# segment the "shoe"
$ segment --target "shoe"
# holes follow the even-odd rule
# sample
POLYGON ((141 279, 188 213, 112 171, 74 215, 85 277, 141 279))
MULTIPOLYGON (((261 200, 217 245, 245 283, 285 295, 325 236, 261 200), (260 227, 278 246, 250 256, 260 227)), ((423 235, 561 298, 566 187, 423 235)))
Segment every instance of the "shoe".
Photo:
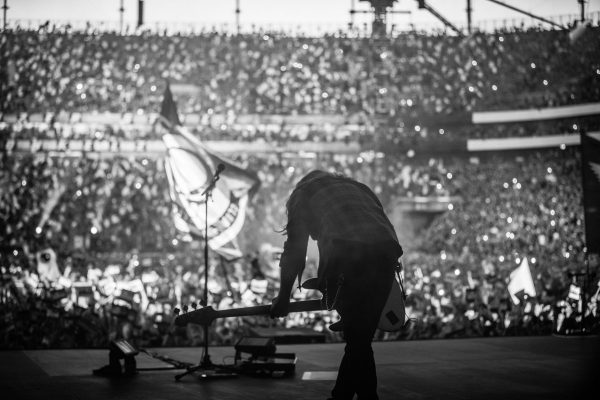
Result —
POLYGON ((123 373, 123 375, 121 376, 128 377, 132 377, 138 374, 138 371, 136 370, 130 370, 126 369, 123 373))
POLYGON ((93 370, 93 374, 97 376, 108 377, 121 377, 122 375, 122 371, 120 365, 118 367, 114 365, 106 365, 106 366, 93 370))
POLYGON ((124 368, 123 375, 129 377, 136 375, 137 375, 138 371, 137 370, 135 358, 132 356, 126 356, 124 359, 124 368))

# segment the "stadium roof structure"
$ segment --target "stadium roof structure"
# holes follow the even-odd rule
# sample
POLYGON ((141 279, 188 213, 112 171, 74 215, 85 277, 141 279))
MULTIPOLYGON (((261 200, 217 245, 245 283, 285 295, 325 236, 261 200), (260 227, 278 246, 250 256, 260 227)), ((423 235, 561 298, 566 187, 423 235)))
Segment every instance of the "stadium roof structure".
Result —
POLYGON ((68 0, 57 0, 50 6, 41 0, 29 0, 21 2, 4 0, 4 26, 35 29, 49 21, 56 27, 69 26, 75 30, 92 29, 100 31, 119 31, 127 34, 151 31, 171 33, 210 31, 237 33, 254 33, 258 31, 280 32, 297 36, 304 36, 337 33, 363 36, 371 33, 393 35, 407 31, 467 35, 474 31, 486 31, 516 27, 544 29, 559 29, 583 20, 596 24, 600 18, 600 7, 584 0, 546 0, 543 8, 539 8, 539 2, 507 0, 468 0, 448 2, 441 0, 334 0, 323 3, 313 0, 290 2, 231 0, 231 4, 215 4, 207 14, 200 3, 183 0, 156 3, 138 0, 137 7, 123 0, 98 4, 91 0, 72 1, 68 0))

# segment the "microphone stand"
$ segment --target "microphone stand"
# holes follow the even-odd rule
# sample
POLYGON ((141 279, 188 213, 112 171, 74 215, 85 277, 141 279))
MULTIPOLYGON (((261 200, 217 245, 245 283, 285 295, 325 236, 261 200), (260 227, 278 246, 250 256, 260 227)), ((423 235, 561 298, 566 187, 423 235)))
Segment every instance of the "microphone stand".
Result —
MULTIPOLYGON (((209 328, 206 323, 203 327, 204 338, 203 353, 200 363, 197 366, 189 367, 182 373, 175 376, 175 380, 178 381, 183 377, 191 373, 201 371, 201 378, 214 378, 233 377, 238 376, 228 368, 223 366, 218 366, 212 363, 209 353, 209 328)), ((205 216, 204 239, 204 262, 205 266, 204 277, 204 292, 201 306, 206 307, 208 304, 208 272, 209 268, 208 247, 208 202, 212 197, 212 193, 216 186, 217 181, 220 179, 220 173, 225 169, 223 164, 219 164, 211 181, 204 191, 200 194, 204 196, 205 202, 205 216)))

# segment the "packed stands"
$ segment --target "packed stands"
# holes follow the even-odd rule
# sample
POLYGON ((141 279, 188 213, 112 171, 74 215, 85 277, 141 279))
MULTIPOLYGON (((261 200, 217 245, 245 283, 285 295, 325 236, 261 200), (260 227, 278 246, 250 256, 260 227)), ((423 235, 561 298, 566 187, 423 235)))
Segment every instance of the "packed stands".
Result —
MULTIPOLYGON (((372 186, 390 215, 397 216, 399 201, 453 199, 444 212, 429 210, 425 227, 404 232, 406 255, 404 261, 409 313, 415 320, 400 334, 377 334, 384 340, 563 333, 575 330, 581 320, 583 300, 569 297, 571 283, 581 288, 580 272, 585 262, 579 149, 575 147, 480 153, 431 151, 430 142, 446 146, 455 138, 524 137, 598 130, 598 115, 518 123, 475 125, 467 118, 472 111, 552 107, 600 101, 599 27, 592 27, 585 39, 571 44, 565 31, 533 29, 509 29, 466 37, 405 33, 383 41, 339 35, 304 37, 268 32, 234 35, 211 32, 188 35, 166 35, 144 32, 130 35, 46 26, 36 30, 13 29, 0 36, 1 68, 0 175, 1 308, 3 317, 0 348, 101 347, 114 337, 127 337, 145 346, 201 344, 202 329, 169 327, 174 307, 199 300, 202 295, 202 244, 184 242, 174 228, 163 158, 147 148, 161 136, 154 123, 167 79, 173 87, 180 112, 194 135, 206 142, 278 144, 280 151, 250 151, 228 154, 242 166, 257 172, 262 185, 251 202, 239 241, 245 256, 229 263, 215 256, 209 267, 211 302, 220 308, 270 303, 278 283, 276 255, 284 239, 278 232, 285 222, 284 204, 295 182, 312 168, 339 171, 372 186), (527 259, 538 295, 513 303, 506 288, 511 272, 527 259), (356 145, 359 151, 290 152, 294 143, 356 145), (117 123, 85 123, 86 116, 119 115, 117 123), (37 270, 51 262, 61 275, 47 280, 37 270), (123 152, 124 142, 136 143, 133 152, 123 152), (70 151, 74 142, 83 142, 84 151, 70 151), (56 144, 52 151, 43 147, 46 140, 56 144), (27 151, 15 145, 20 141, 28 144, 27 151)), ((330 342, 340 339, 325 327, 336 318, 334 313, 298 313, 281 322, 261 317, 221 320, 214 327, 210 343, 229 344, 255 327, 308 326, 325 334, 330 342)), ((598 323, 597 295, 586 303, 588 317, 598 323)), ((314 272, 315 258, 310 258, 307 273, 314 272)), ((295 295, 299 298, 315 294, 303 290, 295 295)), ((597 276, 586 289, 593 294, 597 276)))

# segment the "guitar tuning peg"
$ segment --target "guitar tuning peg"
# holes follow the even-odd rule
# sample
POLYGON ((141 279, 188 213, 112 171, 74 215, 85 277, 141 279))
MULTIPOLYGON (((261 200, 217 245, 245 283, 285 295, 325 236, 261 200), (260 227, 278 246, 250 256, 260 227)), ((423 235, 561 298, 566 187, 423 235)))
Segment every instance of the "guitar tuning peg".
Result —
POLYGON ((187 312, 188 312, 188 307, 189 309, 188 305, 184 305, 182 308, 184 313, 187 312))
POLYGON ((178 316, 179 315, 181 311, 180 309, 176 307, 177 308, 174 308, 173 312, 175 316, 178 316))
POLYGON ((195 310, 197 309, 198 305, 196 302, 192 302, 191 305, 191 307, 195 310))

